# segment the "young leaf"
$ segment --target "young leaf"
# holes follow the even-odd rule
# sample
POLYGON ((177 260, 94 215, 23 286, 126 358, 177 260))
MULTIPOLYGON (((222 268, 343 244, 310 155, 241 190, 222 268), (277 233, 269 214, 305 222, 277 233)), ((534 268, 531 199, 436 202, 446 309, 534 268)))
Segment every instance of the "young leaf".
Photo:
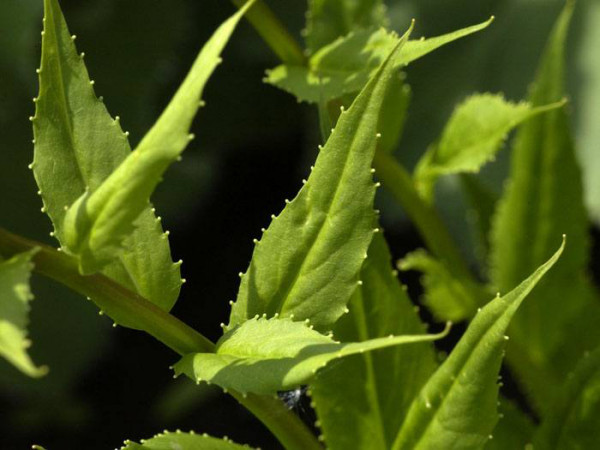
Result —
POLYGON ((378 146, 379 150, 389 153, 393 153, 397 146, 401 138, 411 97, 411 90, 409 85, 404 82, 405 74, 400 72, 393 75, 382 106, 379 122, 382 136, 378 146))
POLYGON ((385 12, 385 6, 382 0, 309 0, 306 29, 306 46, 308 51, 312 53, 324 46, 356 29, 383 26, 387 26, 387 20, 385 12))
POLYGON ((174 367, 176 375, 183 373, 198 382, 204 381, 216 384, 225 389, 233 389, 243 393, 272 394, 278 391, 293 389, 310 381, 318 371, 334 360, 348 356, 390 346, 435 340, 444 336, 448 329, 438 335, 423 335, 391 336, 353 343, 341 343, 310 328, 305 323, 276 318, 256 318, 247 321, 224 334, 217 344, 216 353, 198 353, 185 355, 174 367))
POLYGON ((401 41, 375 75, 355 100, 350 108, 341 114, 335 129, 321 150, 308 180, 296 196, 272 222, 255 247, 249 268, 242 278, 237 300, 233 305, 228 330, 257 314, 271 316, 277 313, 284 317, 293 317, 297 320, 310 319, 311 324, 321 330, 328 330, 343 313, 350 298, 357 286, 359 272, 373 235, 375 219, 373 208, 375 186, 372 179, 371 166, 377 142, 378 120, 383 99, 393 72, 391 61, 397 53, 401 41))
MULTIPOLYGON (((541 411, 551 404, 552 399, 585 350, 595 348, 600 342, 600 305, 594 288, 586 278, 587 256, 589 246, 587 217, 583 202, 582 182, 566 113, 562 108, 531 119, 521 127, 516 137, 512 155, 510 183, 500 203, 492 230, 491 268, 493 281, 498 289, 506 290, 538 264, 550 250, 555 234, 566 233, 569 238, 569 247, 550 279, 544 281, 531 299, 525 304, 511 325, 511 341, 507 350, 507 359, 514 372, 527 388, 535 406, 541 411)), ((545 105, 564 98, 564 50, 568 27, 574 4, 568 1, 549 39, 529 99, 533 106, 545 105)))
POLYGON ((600 347, 589 354, 584 354, 574 371, 569 377, 557 396, 546 417, 539 428, 534 440, 535 449, 590 449, 596 447, 600 439, 600 347))
POLYGON ((460 279, 456 277, 440 262, 421 249, 406 255, 398 264, 398 268, 403 271, 412 270, 417 270, 423 273, 422 282, 425 291, 424 302, 438 320, 460 321, 470 318, 484 301, 489 299, 489 295, 483 287, 467 279, 460 279))
POLYGON ((528 278, 504 297, 493 300, 480 311, 471 322, 467 330, 448 358, 427 382, 412 405, 393 445, 393 449, 482 448, 488 440, 498 420, 497 413, 498 385, 496 381, 502 360, 505 343, 505 332, 511 319, 526 296, 558 259, 564 248, 564 241, 557 252, 528 278))
POLYGON ((514 103, 504 100, 503 95, 485 94, 478 94, 470 97, 457 107, 447 123, 439 141, 431 146, 423 156, 417 166, 415 176, 417 186, 425 198, 431 200, 434 184, 438 176, 464 172, 477 172, 486 163, 494 158, 508 132, 531 117, 562 105, 564 103, 559 103, 546 106, 534 107, 524 102, 520 103, 514 103))
POLYGON ((80 266, 84 274, 97 271, 114 258, 123 241, 134 229, 134 222, 147 206, 150 196, 166 170, 181 154, 193 136, 188 134, 192 122, 201 103, 200 99, 206 82, 221 61, 220 54, 243 14, 252 5, 251 0, 235 14, 222 24, 205 45, 198 56, 186 78, 165 110, 152 128, 144 137, 136 149, 95 189, 86 192, 69 207, 64 220, 66 245, 68 250, 80 256, 80 266))
MULTIPOLYGON (((316 103, 341 97, 344 93, 354 93, 361 89, 398 42, 398 36, 383 29, 375 30, 359 30, 351 33, 322 48, 309 59, 308 66, 281 65, 267 72, 267 76, 265 81, 296 96, 301 101, 316 103)), ((491 23, 491 19, 483 23, 440 36, 424 40, 411 40, 406 43, 394 59, 395 67, 400 68, 448 43, 486 28, 491 23)))
MULTIPOLYGON (((41 66, 39 70, 40 91, 36 103, 36 115, 32 118, 35 138, 35 149, 33 170, 44 204, 44 209, 50 217, 55 228, 54 235, 64 246, 67 242, 63 225, 66 208, 87 191, 95 191, 130 152, 128 141, 117 120, 112 119, 103 103, 95 95, 82 56, 78 55, 59 6, 56 0, 45 0, 45 11, 41 66)), ((166 310, 171 308, 178 296, 181 283, 179 266, 172 263, 168 240, 149 207, 145 207, 136 222, 134 232, 124 241, 125 250, 106 267, 103 273, 140 294, 166 310)))
POLYGON ((209 436, 206 434, 196 434, 192 432, 187 433, 185 432, 178 431, 174 432, 165 432, 157 435, 149 439, 142 440, 138 443, 130 441, 125 441, 125 445, 120 450, 237 450, 250 449, 250 446, 236 444, 226 437, 222 439, 209 436))
MULTIPOLYGON (((311 394, 319 420, 319 425, 328 448, 332 450, 351 448, 355 449, 384 450, 389 449, 412 401, 437 366, 433 346, 424 343, 416 345, 405 345, 348 357, 320 372, 311 385, 311 394)), ((419 334, 424 332, 424 326, 420 321, 413 304, 400 284, 390 265, 391 256, 382 233, 377 233, 374 237, 361 273, 362 284, 352 297, 349 305, 350 313, 342 317, 335 325, 334 336, 342 341, 365 341, 390 335, 419 334)))
POLYGON ((32 268, 31 258, 36 251, 20 254, 8 260, 2 261, 0 258, 0 355, 6 359, 23 373, 33 377, 38 377, 46 374, 48 370, 46 366, 36 367, 27 354, 26 350, 31 343, 26 337, 29 308, 29 302, 33 297, 30 291, 29 280, 32 268))

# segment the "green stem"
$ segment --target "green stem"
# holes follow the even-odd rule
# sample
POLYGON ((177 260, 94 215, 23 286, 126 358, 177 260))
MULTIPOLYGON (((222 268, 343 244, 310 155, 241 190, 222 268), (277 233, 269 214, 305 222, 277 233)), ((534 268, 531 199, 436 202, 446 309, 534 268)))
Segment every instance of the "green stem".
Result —
MULTIPOLYGON (((36 271, 63 284, 90 299, 105 313, 119 325, 148 333, 180 355, 198 352, 214 352, 215 346, 211 341, 189 326, 136 293, 129 290, 101 274, 87 275, 79 275, 77 262, 75 258, 41 243, 26 239, 0 228, 0 255, 5 258, 34 249, 39 249, 33 260, 36 271)), ((275 397, 252 395, 244 396, 235 392, 230 393, 244 406, 261 420, 286 448, 295 450, 310 449, 323 449, 315 437, 299 418, 289 411, 281 401, 275 397)))
POLYGON ((407 214, 416 225, 428 248, 456 275, 462 278, 472 279, 472 275, 459 249, 435 209, 424 201, 417 192, 410 175, 392 156, 378 149, 375 154, 373 163, 377 176, 402 206, 407 214))
MULTIPOLYGON (((265 42, 283 63, 294 65, 306 65, 306 59, 300 46, 268 6, 263 0, 256 0, 254 5, 249 9, 245 16, 265 42)), ((231 0, 239 8, 247 2, 246 0, 231 0)))

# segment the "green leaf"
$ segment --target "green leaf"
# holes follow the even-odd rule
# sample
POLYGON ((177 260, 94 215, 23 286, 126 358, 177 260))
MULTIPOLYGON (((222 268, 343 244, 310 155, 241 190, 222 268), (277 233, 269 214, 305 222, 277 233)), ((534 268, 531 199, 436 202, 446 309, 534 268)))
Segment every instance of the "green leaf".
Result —
POLYGON ((573 373, 569 374, 567 381, 558 394, 546 417, 535 436, 534 443, 536 449, 588 449, 595 448, 600 440, 600 347, 590 353, 586 353, 578 363, 573 373))
MULTIPOLYGON (((43 210, 49 214, 55 228, 53 235, 65 246, 67 238, 63 223, 66 209, 87 191, 95 191, 118 165, 130 154, 130 147, 118 121, 111 118, 103 103, 95 95, 82 56, 78 55, 59 6, 56 0, 46 0, 42 49, 42 60, 39 72, 40 91, 36 103, 36 115, 32 118, 35 138, 35 149, 33 170, 44 204, 43 210)), ((105 268, 104 273, 115 280, 140 294, 166 310, 170 309, 178 297, 181 284, 179 266, 173 264, 167 238, 150 208, 145 206, 135 224, 135 231, 126 238, 123 246, 125 250, 105 268)))
MULTIPOLYGON (((319 420, 319 425, 328 449, 389 449, 410 405, 422 386, 437 367, 433 345, 424 343, 416 345, 405 345, 348 357, 318 374, 311 386, 311 394, 319 420)), ((344 316, 335 324, 334 335, 342 341, 365 341, 390 335, 421 334, 426 329, 420 321, 414 307, 390 265, 391 256, 383 235, 378 232, 374 237, 361 272, 362 284, 352 297, 349 305, 350 313, 344 316)))
POLYGON ((494 159, 496 154, 509 132, 514 128, 528 119, 536 115, 563 105, 563 102, 546 106, 534 107, 525 102, 517 103, 506 101, 502 95, 494 94, 476 94, 468 98, 456 108, 447 123, 438 142, 430 147, 418 163, 415 174, 416 185, 426 199, 431 200, 436 179, 442 175, 469 172, 478 172, 484 164, 494 159))
MULTIPOLYGON (((584 207, 581 177, 566 113, 562 108, 533 118, 521 127, 516 137, 512 155, 510 181, 493 222, 491 264, 493 283, 503 292, 539 264, 551 250, 555 236, 564 232, 569 238, 569 246, 550 279, 544 280, 529 302, 525 304, 511 325, 511 341, 507 350, 507 360, 514 372, 527 389, 535 407, 541 412, 551 404, 553 398, 584 351, 595 348, 600 342, 600 306, 597 293, 587 278, 589 241, 587 215, 584 207)), ((534 106, 549 104, 564 97, 564 49, 573 3, 568 2, 551 35, 528 100, 534 106)))
MULTIPOLYGON (((308 66, 281 65, 267 72, 267 76, 265 81, 296 96, 301 101, 316 103, 341 97, 343 94, 357 92, 363 87, 391 51, 397 44, 399 39, 397 35, 384 29, 375 30, 359 30, 351 33, 322 48, 309 59, 308 66)), ((394 67, 400 68, 448 43, 486 28, 494 20, 491 19, 483 23, 440 36, 424 40, 411 40, 406 43, 394 59, 394 67)))
POLYGON ((250 266, 242 278, 237 300, 231 310, 229 329, 258 314, 271 317, 276 313, 283 317, 293 317, 297 320, 308 319, 318 329, 327 331, 343 313, 357 285, 359 273, 374 232, 375 217, 373 207, 375 188, 372 178, 371 166, 377 142, 378 120, 384 96, 394 69, 390 60, 397 54, 397 46, 377 73, 358 96, 348 110, 341 113, 335 129, 320 152, 309 178, 297 195, 272 222, 255 246, 250 266))
POLYGON ((401 429, 394 443, 393 449, 483 448, 490 437, 498 419, 497 412, 498 389, 497 378, 503 356, 506 339, 504 335, 511 319, 526 296, 558 259, 564 248, 564 241, 557 252, 528 278, 504 297, 498 297, 487 305, 474 317, 467 330, 448 358, 427 382, 418 396, 413 402, 401 429))
POLYGON ((318 371, 334 360, 348 356, 390 346, 435 340, 444 336, 448 329, 438 335, 425 335, 391 336, 354 343, 341 343, 310 328, 307 324, 286 319, 272 318, 256 318, 247 321, 224 334, 217 344, 216 353, 195 353, 184 356, 174 367, 176 375, 183 373, 198 382, 204 381, 216 384, 225 389, 233 389, 243 393, 272 394, 278 391, 293 389, 310 381, 318 371))
POLYGON ((141 440, 140 444, 130 441, 125 441, 125 445, 120 450, 234 450, 249 449, 249 446, 236 444, 226 437, 222 439, 209 436, 206 434, 196 434, 193 432, 185 432, 178 431, 174 432, 166 432, 157 435, 149 439, 141 440))
POLYGON ((460 321, 470 318, 485 299, 489 298, 489 294, 483 287, 468 279, 458 278, 449 271, 447 267, 424 250, 420 249, 405 256, 398 264, 398 268, 404 271, 417 270, 423 273, 421 281, 425 292, 423 300, 425 304, 431 311, 437 320, 443 320, 460 321))
POLYGON ((44 376, 48 371, 47 366, 36 367, 28 355, 26 350, 32 343, 26 338, 29 308, 29 302, 33 297, 30 290, 29 281, 33 265, 31 261, 34 252, 23 253, 5 261, 0 260, 0 354, 22 372, 32 377, 44 376))
POLYGON ((305 36, 307 50, 312 53, 324 46, 358 28, 367 28, 379 26, 387 26, 388 22, 384 5, 382 0, 309 0, 307 15, 307 20, 305 36))
POLYGON ((393 76, 383 103, 379 121, 382 136, 378 146, 380 150, 391 154, 397 147, 403 132, 404 126, 411 97, 411 90, 409 85, 404 82, 405 75, 399 71, 393 76))
POLYGON ((535 430, 535 426, 531 419, 514 404, 513 402, 503 398, 499 403, 498 409, 498 413, 499 420, 493 432, 493 439, 489 440, 485 446, 485 450, 527 449, 527 444, 532 443, 532 439, 535 430))
POLYGON ((192 122, 201 103, 200 99, 206 82, 221 61, 220 54, 240 19, 253 2, 248 2, 244 7, 222 24, 205 45, 198 56, 186 78, 167 107, 152 128, 144 137, 140 143, 100 185, 84 193, 69 208, 64 219, 66 248, 71 252, 79 255, 81 272, 85 274, 98 271, 115 257, 124 239, 135 229, 134 222, 147 206, 150 196, 169 165, 177 160, 193 136, 188 134, 192 122))

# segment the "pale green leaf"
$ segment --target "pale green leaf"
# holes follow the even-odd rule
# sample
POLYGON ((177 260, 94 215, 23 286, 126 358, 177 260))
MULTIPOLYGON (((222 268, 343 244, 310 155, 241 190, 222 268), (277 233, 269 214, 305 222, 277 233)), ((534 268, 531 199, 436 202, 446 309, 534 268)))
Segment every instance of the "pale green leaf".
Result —
POLYGON ((385 6, 382 0, 309 0, 305 36, 307 50, 312 53, 324 46, 358 28, 368 28, 376 26, 387 26, 388 22, 385 12, 385 6))
MULTIPOLYGON (((395 33, 380 29, 375 31, 371 30, 359 30, 351 33, 322 48, 309 59, 308 66, 281 65, 267 72, 267 76, 265 81, 296 96, 299 100, 313 103, 338 98, 345 94, 359 91, 366 83, 397 43, 399 38, 395 33)), ((394 66, 400 68, 448 43, 486 28, 491 23, 491 19, 483 23, 440 36, 424 40, 411 40, 406 43, 394 59, 394 66)))
POLYGON ((503 398, 499 401, 498 412, 499 421, 493 432, 493 439, 490 439, 485 446, 485 450, 527 449, 526 445, 531 443, 535 430, 535 425, 532 420, 511 401, 503 398))
POLYGON ((185 432, 178 431, 174 432, 165 432, 148 439, 140 440, 140 443, 129 441, 125 441, 125 445, 120 450, 236 450, 249 449, 250 447, 246 445, 239 445, 227 438, 217 438, 209 436, 206 434, 196 434, 192 432, 185 432))
POLYGON ((183 373, 198 382, 204 381, 216 384, 225 389, 233 389, 243 393, 272 394, 278 391, 293 389, 310 381, 318 371, 331 362, 340 358, 390 346, 428 341, 438 339, 444 336, 448 328, 438 335, 422 335, 390 336, 361 342, 349 343, 341 343, 310 328, 307 324, 286 319, 272 318, 257 318, 248 320, 224 334, 217 344, 215 353, 198 353, 185 355, 174 367, 176 375, 183 373))
MULTIPOLYGON (((36 115, 32 118, 35 138, 35 149, 33 169, 44 204, 44 209, 52 220, 55 230, 53 234, 65 246, 66 240, 63 224, 66 209, 88 190, 95 191, 110 174, 130 153, 128 141, 117 120, 112 119, 103 103, 96 97, 81 55, 77 54, 73 41, 56 0, 46 0, 42 49, 42 60, 39 73, 40 91, 36 103, 36 115)), ((167 310, 171 308, 178 296, 181 283, 179 266, 172 263, 167 237, 149 207, 145 206, 135 223, 135 231, 128 236, 123 244, 125 250, 104 269, 105 274, 167 310)))
MULTIPOLYGON (((550 278, 542 282, 539 288, 516 316, 511 327, 512 339, 507 350, 507 360, 518 379, 522 381, 535 407, 543 413, 584 351, 595 348, 600 342, 600 304, 597 293, 587 278, 589 241, 587 216, 583 203, 583 194, 580 170, 577 162, 566 111, 558 109, 531 119, 520 128, 513 147, 509 185, 500 202, 492 229, 492 247, 491 258, 492 280, 498 289, 505 291, 539 264, 551 250, 556 235, 564 233, 569 237, 569 246, 550 278)), ((528 100, 534 106, 549 104, 564 97, 564 49, 573 3, 568 2, 551 35, 528 100)))
POLYGON ((517 103, 506 101, 502 95, 485 93, 473 95, 457 106, 447 123, 438 142, 432 145, 423 156, 417 166, 415 173, 415 180, 417 187, 426 199, 431 199, 435 182, 438 177, 442 175, 479 171, 484 164, 494 159, 497 152, 508 134, 511 130, 531 117, 562 105, 561 103, 546 106, 534 107, 525 102, 517 103))
MULTIPOLYGON (((311 393, 326 446, 331 450, 354 449, 385 450, 389 449, 410 405, 422 386, 437 367, 433 345, 429 343, 405 345, 348 357, 327 370, 321 371, 311 385, 311 393)), ((391 256, 383 235, 378 232, 374 237, 361 272, 362 284, 352 297, 349 306, 350 313, 342 317, 335 325, 334 336, 341 341, 365 341, 390 335, 415 334, 423 333, 425 328, 419 319, 414 306, 403 289, 390 265, 391 256)))
POLYGON ((437 320, 442 320, 460 321, 470 318, 483 301, 489 298, 488 292, 481 286, 468 279, 458 278, 442 263, 430 255, 425 250, 419 249, 405 256, 398 264, 398 268, 403 271, 416 270, 423 273, 421 280, 425 293, 423 299, 424 303, 431 311, 437 320))
POLYGON ((25 374, 34 377, 45 375, 48 371, 47 367, 36 367, 26 352, 31 343, 26 337, 27 331, 29 308, 29 302, 33 297, 30 290, 29 281, 33 265, 31 261, 35 251, 27 253, 23 253, 3 262, 0 258, 0 355, 25 374))
POLYGON ((147 206, 150 196, 166 170, 181 154, 193 136, 188 133, 197 111, 201 105, 201 96, 207 81, 221 61, 220 54, 242 16, 253 2, 249 2, 221 25, 201 50, 189 73, 169 104, 154 125, 140 143, 100 185, 87 191, 70 206, 64 218, 66 248, 80 257, 80 267, 83 273, 90 273, 98 270, 113 259, 122 242, 133 230, 135 221, 147 206))
POLYGON ((293 317, 297 320, 309 319, 316 328, 327 331, 343 313, 357 285, 359 273, 374 232, 375 217, 373 207, 375 188, 371 172, 371 166, 377 143, 378 121, 384 96, 393 72, 392 59, 398 51, 397 46, 377 73, 358 96, 348 110, 342 113, 333 132, 320 152, 309 178, 297 195, 272 222, 255 246, 250 266, 242 277, 237 299, 232 308, 229 329, 258 314, 271 317, 276 313, 283 317, 293 317))
POLYGON ((600 347, 592 352, 584 355, 566 381, 549 410, 534 439, 534 448, 546 450, 555 449, 573 450, 578 449, 582 450, 595 448, 600 440, 600 347))
POLYGON ((438 449, 457 448, 472 449, 483 448, 490 437, 498 419, 497 412, 498 388, 497 379, 505 346, 505 333, 511 319, 526 296, 558 259, 564 248, 564 241, 557 252, 528 278, 504 297, 499 297, 489 303, 474 317, 467 330, 449 356, 427 382, 412 404, 392 449, 438 449))

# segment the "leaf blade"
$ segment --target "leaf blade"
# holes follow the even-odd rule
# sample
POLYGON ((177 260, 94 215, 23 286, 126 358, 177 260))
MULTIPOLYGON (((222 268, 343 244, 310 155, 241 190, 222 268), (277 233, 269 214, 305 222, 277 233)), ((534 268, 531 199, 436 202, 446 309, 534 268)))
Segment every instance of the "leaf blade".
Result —
POLYGON ((438 335, 422 335, 392 336, 353 343, 340 343, 309 328, 305 323, 276 318, 256 318, 248 321, 228 332, 217 343, 216 353, 198 353, 186 355, 174 366, 176 375, 185 374, 197 382, 206 381, 216 384, 225 389, 233 389, 243 393, 272 394, 278 391, 293 389, 310 381, 318 371, 335 359, 395 345, 414 343, 437 339, 447 334, 448 328, 438 335))
POLYGON ((29 307, 28 303, 33 297, 30 290, 29 281, 33 266, 31 261, 35 251, 22 253, 6 261, 0 260, 0 354, 14 366, 29 377, 39 377, 44 375, 49 371, 46 366, 36 367, 28 355, 26 350, 30 343, 27 339, 26 335, 29 307))
MULTIPOLYGON (((88 190, 95 190, 127 156, 131 149, 117 119, 113 120, 102 102, 96 97, 82 57, 78 54, 57 0, 45 0, 45 13, 42 43, 42 60, 39 72, 40 91, 36 101, 36 115, 32 118, 35 140, 33 170, 44 205, 43 209, 49 216, 55 228, 53 234, 63 246, 67 244, 63 223, 66 209, 88 190)), ((150 208, 145 208, 137 223, 138 227, 126 241, 125 246, 128 250, 106 267, 104 273, 165 309, 170 309, 178 297, 181 284, 179 266, 172 263, 168 241, 159 223, 155 221, 150 208)))
POLYGON ((166 432, 166 431, 151 438, 142 440, 138 443, 130 441, 125 441, 125 445, 120 450, 170 450, 174 449, 183 450, 233 450, 250 449, 249 445, 241 445, 235 443, 226 437, 222 439, 213 437, 206 434, 197 434, 193 432, 183 432, 179 431, 173 432, 166 432))
POLYGON ((389 55, 388 59, 346 112, 342 113, 333 132, 320 152, 310 176, 297 195, 272 222, 255 246, 249 268, 242 277, 237 299, 232 307, 228 329, 256 315, 267 314, 270 318, 276 313, 284 317, 293 317, 297 320, 309 319, 314 326, 325 331, 346 311, 346 306, 357 285, 360 268, 373 235, 375 219, 373 205, 375 190, 370 167, 376 148, 378 120, 383 98, 393 71, 389 55))
POLYGON ((414 401, 403 425, 393 445, 393 449, 452 448, 483 448, 497 421, 497 411, 498 386, 495 381, 500 367, 505 339, 504 334, 515 312, 527 295, 545 274, 556 262, 562 253, 565 243, 564 238, 562 244, 553 256, 530 276, 504 297, 495 299, 483 308, 474 318, 463 336, 448 358, 427 382, 419 395, 414 401), (469 413, 476 410, 477 414, 469 413))

